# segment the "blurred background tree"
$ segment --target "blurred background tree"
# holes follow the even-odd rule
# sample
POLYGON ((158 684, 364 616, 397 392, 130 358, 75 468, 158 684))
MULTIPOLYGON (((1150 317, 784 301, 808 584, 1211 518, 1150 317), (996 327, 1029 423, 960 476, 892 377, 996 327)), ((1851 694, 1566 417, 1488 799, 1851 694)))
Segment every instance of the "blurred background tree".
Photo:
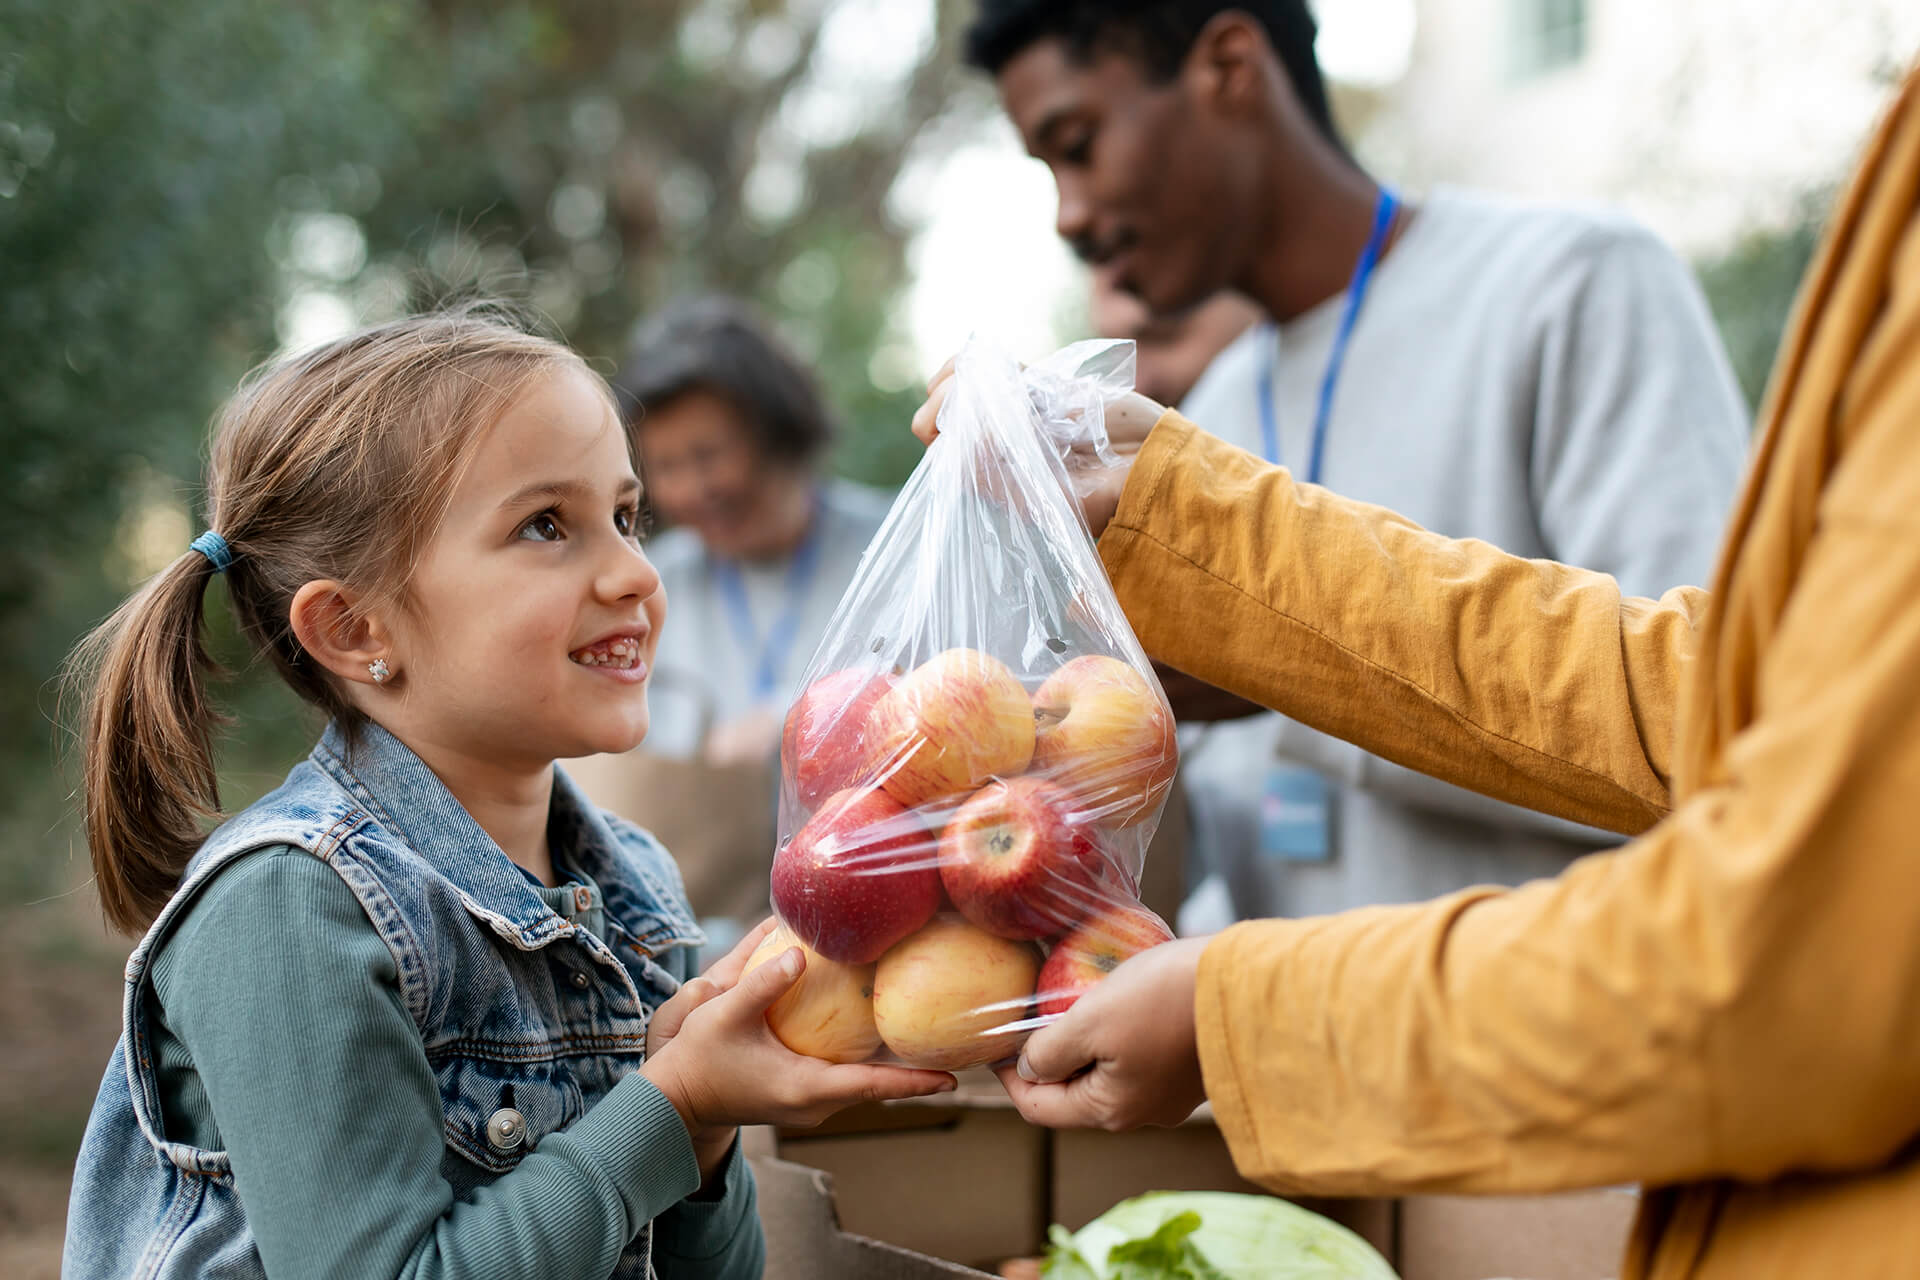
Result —
POLYGON ((1835 193, 1824 190, 1809 194, 1787 226, 1749 232, 1726 251, 1694 264, 1748 404, 1757 410, 1800 282, 1815 250, 1835 193))
POLYGON ((152 564, 152 548, 191 534, 185 509, 210 411, 238 375, 273 346, 277 273, 268 238, 305 174, 339 175, 364 158, 391 155, 405 125, 368 90, 388 77, 402 23, 382 6, 260 6, 227 0, 181 8, 111 5, 100 0, 6 0, 0 45, 0 473, 8 499, 0 508, 0 707, 7 719, 0 805, 7 818, 0 882, 9 900, 44 887, 55 868, 41 833, 59 816, 60 792, 48 785, 54 674, 65 648, 152 564))
MULTIPOLYGON (((292 7, 209 0, 178 6, 124 6, 100 0, 5 0, 0 15, 0 464, 11 500, 0 511, 0 694, 9 723, 0 807, 35 830, 57 819, 58 794, 46 784, 56 668, 72 639, 132 584, 181 551, 200 519, 196 483, 206 422, 241 372, 277 347, 473 291, 524 300, 561 335, 610 371, 637 316, 678 291, 719 288, 759 300, 817 369, 846 426, 835 463, 853 478, 884 484, 902 479, 916 452, 900 426, 917 402, 892 319, 905 276, 906 229, 889 212, 888 194, 910 147, 956 97, 952 37, 965 6, 939 3, 921 26, 898 23, 898 54, 887 67, 849 67, 846 32, 890 19, 879 0, 655 0, 642 4, 336 0, 292 7)), ((291 702, 264 683, 242 682, 232 695, 254 709, 231 757, 242 793, 276 776, 310 734, 291 702)), ((44 843, 14 829, 0 858, 0 881, 17 896, 51 883, 44 843)))

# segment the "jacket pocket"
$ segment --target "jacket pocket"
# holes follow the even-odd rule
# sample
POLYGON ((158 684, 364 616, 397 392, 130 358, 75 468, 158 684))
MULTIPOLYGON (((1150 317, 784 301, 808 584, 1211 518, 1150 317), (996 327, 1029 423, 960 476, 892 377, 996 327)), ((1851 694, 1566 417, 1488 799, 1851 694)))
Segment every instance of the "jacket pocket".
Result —
POLYGON ((583 1094, 563 1060, 516 1060, 508 1050, 497 1057, 468 1052, 438 1060, 434 1065, 442 1097, 447 1150, 484 1173, 479 1182, 509 1171, 547 1135, 564 1128, 585 1113, 583 1094))

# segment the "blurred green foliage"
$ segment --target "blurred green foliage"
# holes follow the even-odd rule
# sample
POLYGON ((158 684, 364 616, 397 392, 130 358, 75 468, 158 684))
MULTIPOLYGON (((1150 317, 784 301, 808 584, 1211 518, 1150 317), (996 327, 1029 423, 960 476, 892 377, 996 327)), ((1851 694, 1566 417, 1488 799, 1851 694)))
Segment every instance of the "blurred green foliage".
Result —
MULTIPOLYGON (((959 89, 952 48, 966 5, 943 1, 922 47, 898 49, 896 73, 856 92, 818 58, 838 6, 801 0, 650 0, 643 4, 332 0, 277 6, 230 0, 139 6, 100 0, 0 0, 0 483, 0 714, 13 729, 0 742, 0 892, 16 898, 51 883, 72 853, 62 786, 49 784, 57 666, 77 636, 195 529, 206 424, 227 390, 315 311, 367 321, 461 294, 487 293, 521 300, 609 372, 634 321, 683 289, 724 289, 758 299, 816 367, 845 427, 835 466, 867 482, 897 483, 917 453, 901 425, 918 400, 899 368, 876 385, 875 352, 901 346, 889 316, 905 278, 905 237, 886 201, 907 152, 959 89)), ((309 740, 314 726, 273 682, 248 676, 227 686, 243 727, 223 757, 230 806, 271 783, 309 740)), ((241 660, 215 602, 216 650, 241 660)))
POLYGON ((397 69, 382 60, 399 23, 381 6, 258 6, 242 0, 213 0, 188 7, 112 5, 100 0, 4 0, 0 10, 0 471, 7 499, 0 507, 0 710, 12 728, 0 744, 0 809, 5 812, 6 889, 28 889, 40 878, 38 837, 61 817, 60 789, 48 786, 54 672, 69 643, 127 588, 114 554, 128 503, 185 492, 196 476, 205 424, 223 392, 272 342, 277 281, 267 242, 289 176, 332 169, 354 154, 387 155, 402 129, 366 92, 397 69))
POLYGON ((1800 282, 1814 254, 1831 201, 1831 193, 1817 193, 1804 200, 1797 216, 1784 227, 1749 233, 1726 252, 1696 264, 1696 270, 1749 407, 1758 408, 1800 282))

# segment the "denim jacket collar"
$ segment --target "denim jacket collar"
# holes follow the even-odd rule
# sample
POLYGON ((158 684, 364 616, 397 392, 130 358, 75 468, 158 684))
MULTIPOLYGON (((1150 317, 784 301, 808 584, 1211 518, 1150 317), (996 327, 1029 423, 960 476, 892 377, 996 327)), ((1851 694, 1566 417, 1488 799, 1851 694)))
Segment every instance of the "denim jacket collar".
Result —
MULTIPOLYGON (((421 759, 399 739, 374 722, 366 721, 350 737, 338 722, 330 723, 310 759, 459 888, 494 929, 526 947, 538 947, 573 930, 573 925, 546 905, 531 883, 421 759)), ((610 917, 631 922, 643 931, 639 941, 652 951, 670 942, 698 941, 703 936, 691 916, 679 905, 676 887, 655 883, 652 871, 619 853, 620 845, 602 813, 556 767, 549 821, 550 844, 558 861, 592 878, 603 890, 610 917)))

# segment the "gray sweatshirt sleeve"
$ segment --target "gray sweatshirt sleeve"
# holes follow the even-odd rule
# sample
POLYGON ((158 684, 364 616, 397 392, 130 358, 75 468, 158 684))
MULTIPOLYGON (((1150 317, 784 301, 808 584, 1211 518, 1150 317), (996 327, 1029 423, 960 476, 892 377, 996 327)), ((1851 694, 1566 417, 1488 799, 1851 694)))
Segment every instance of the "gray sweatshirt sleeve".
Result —
POLYGON ((1686 267, 1651 232, 1629 225, 1601 224, 1574 243, 1563 257, 1548 260, 1535 301, 1541 327, 1531 464, 1534 504, 1543 538, 1552 558, 1613 575, 1627 596, 1656 597, 1675 586, 1707 586, 1746 458, 1749 438, 1748 414, 1702 295, 1686 267))
MULTIPOLYGON (((281 849, 252 854, 218 876, 163 948, 153 976, 166 1022, 190 1052, 234 1172, 235 1183, 267 1273, 272 1276, 605 1277, 634 1233, 696 1189, 700 1179, 688 1135, 670 1102, 638 1072, 626 1078, 573 1126, 545 1137, 514 1170, 461 1201, 440 1174, 445 1128, 438 1085, 400 993, 392 956, 339 876, 303 851, 281 849)), ((751 1217, 751 1177, 736 1190, 731 1174, 721 1213, 751 1217)), ((703 1265, 675 1270, 675 1275, 747 1274, 703 1265)))

